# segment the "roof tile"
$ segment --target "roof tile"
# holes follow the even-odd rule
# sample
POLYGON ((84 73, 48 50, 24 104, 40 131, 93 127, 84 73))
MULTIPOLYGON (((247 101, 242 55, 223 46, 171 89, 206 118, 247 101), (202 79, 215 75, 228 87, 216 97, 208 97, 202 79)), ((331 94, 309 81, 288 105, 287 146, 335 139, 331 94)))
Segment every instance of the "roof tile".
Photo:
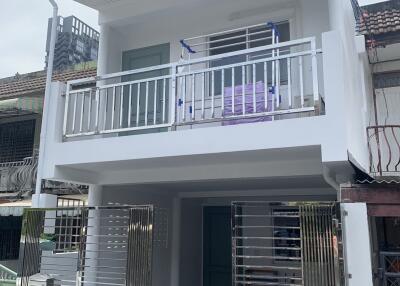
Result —
MULTIPOLYGON (((16 98, 15 97, 27 95, 44 91, 46 82, 46 74, 43 72, 37 74, 37 76, 25 78, 22 75, 22 79, 7 80, 0 84, 0 99, 16 98)), ((90 68, 92 69, 87 69, 53 74, 53 81, 58 81, 65 82, 71 80, 96 76, 96 68, 90 68)))

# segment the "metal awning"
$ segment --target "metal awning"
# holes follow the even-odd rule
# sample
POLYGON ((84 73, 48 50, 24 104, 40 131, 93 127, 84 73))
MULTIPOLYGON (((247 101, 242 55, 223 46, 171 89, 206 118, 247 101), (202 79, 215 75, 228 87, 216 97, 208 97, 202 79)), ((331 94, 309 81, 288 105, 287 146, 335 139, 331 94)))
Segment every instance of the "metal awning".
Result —
POLYGON ((5 204, 0 204, 0 216, 22 216, 25 208, 31 208, 32 202, 30 199, 28 200, 24 200, 12 202, 4 203, 5 204))
POLYGON ((41 114, 43 110, 43 101, 44 101, 43 97, 23 97, 19 98, 4 100, 0 101, 0 119, 6 117, 23 115, 30 114, 41 114))

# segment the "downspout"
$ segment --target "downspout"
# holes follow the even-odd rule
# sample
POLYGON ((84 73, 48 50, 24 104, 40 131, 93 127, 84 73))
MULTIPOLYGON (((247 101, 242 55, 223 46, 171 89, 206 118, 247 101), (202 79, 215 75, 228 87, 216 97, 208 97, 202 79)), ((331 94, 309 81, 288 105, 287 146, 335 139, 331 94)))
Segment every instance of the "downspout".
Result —
POLYGON ((46 136, 48 124, 48 108, 50 96, 52 77, 53 71, 54 53, 57 34, 58 18, 58 6, 55 0, 49 0, 49 1, 53 8, 53 15, 52 22, 50 43, 49 50, 49 54, 47 66, 47 71, 45 91, 43 108, 42 123, 40 136, 39 153, 37 172, 36 180, 35 193, 37 201, 36 204, 39 205, 40 196, 42 183, 43 171, 43 166, 45 155, 46 136))
POLYGON ((340 187, 339 183, 337 183, 335 179, 332 175, 330 171, 327 166, 323 165, 323 177, 328 184, 333 188, 340 193, 340 187))

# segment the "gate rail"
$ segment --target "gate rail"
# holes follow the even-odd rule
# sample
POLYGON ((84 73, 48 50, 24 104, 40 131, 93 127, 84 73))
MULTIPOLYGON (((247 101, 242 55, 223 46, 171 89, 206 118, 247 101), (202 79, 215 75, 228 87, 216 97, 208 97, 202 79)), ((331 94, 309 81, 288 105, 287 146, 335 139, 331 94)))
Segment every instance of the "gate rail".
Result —
POLYGON ((115 206, 35 209, 25 209, 24 216, 20 252, 20 265, 18 273, 18 286, 27 286, 37 273, 59 280, 62 285, 93 285, 150 286, 152 274, 153 232, 154 227, 153 214, 153 206, 147 205, 139 206, 115 206))
POLYGON ((282 203, 260 202, 233 202, 232 207, 232 253, 233 285, 237 286, 244 285, 258 285, 293 286, 297 285, 308 286, 316 285, 333 286, 343 285, 343 269, 341 260, 340 233, 338 226, 340 218, 339 209, 335 203, 282 203))

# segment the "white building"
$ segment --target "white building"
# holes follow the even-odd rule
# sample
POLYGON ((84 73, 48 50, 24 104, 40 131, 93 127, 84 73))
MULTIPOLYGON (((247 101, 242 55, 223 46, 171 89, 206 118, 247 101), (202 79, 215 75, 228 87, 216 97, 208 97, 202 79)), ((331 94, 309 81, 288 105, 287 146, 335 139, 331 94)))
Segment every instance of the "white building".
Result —
POLYGON ((78 283, 110 285, 204 285, 290 285, 373 285, 367 209, 366 203, 340 203, 339 184, 353 182, 356 172, 370 173, 370 157, 366 130, 369 124, 373 89, 364 36, 357 36, 352 6, 349 0, 239 0, 199 1, 158 0, 146 1, 118 0, 78 0, 83 4, 99 11, 100 37, 98 77, 70 82, 66 85, 53 83, 49 100, 47 137, 45 144, 43 178, 89 185, 89 206, 103 206, 89 209, 85 242, 70 241, 71 247, 55 247, 77 251, 76 244, 86 244, 86 248, 79 248, 79 256, 70 255, 67 259, 78 258, 78 283), (133 208, 127 217, 117 213, 129 209, 128 205, 151 205, 155 210, 133 208), (139 220, 144 226, 143 234, 137 228, 139 220))

